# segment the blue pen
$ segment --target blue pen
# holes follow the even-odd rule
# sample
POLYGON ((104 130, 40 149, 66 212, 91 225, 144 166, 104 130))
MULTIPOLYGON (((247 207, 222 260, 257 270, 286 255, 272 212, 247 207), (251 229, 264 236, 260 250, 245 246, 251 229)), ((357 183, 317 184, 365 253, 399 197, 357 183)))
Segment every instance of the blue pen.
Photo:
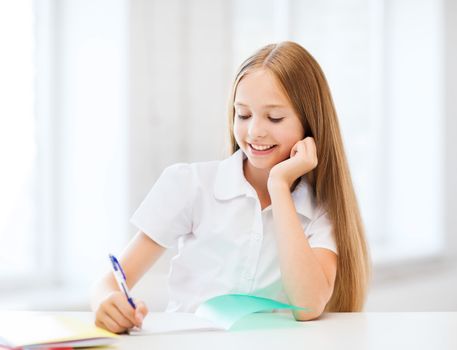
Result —
POLYGON ((109 255, 110 261, 111 261, 115 278, 119 286, 120 290, 122 290, 126 296, 129 303, 136 310, 136 306, 129 292, 126 282, 126 277, 124 273, 120 264, 114 255, 110 254, 109 255))

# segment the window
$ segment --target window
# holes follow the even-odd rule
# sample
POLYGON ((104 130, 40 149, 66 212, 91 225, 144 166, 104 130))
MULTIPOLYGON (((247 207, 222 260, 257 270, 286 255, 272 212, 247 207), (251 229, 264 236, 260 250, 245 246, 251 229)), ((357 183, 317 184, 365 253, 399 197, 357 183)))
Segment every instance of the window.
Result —
POLYGON ((0 33, 3 51, 0 57, 0 94, 0 134, 2 169, 0 176, 0 291, 6 291, 5 296, 12 296, 11 290, 31 290, 27 286, 69 288, 82 291, 77 297, 85 301, 88 285, 108 267, 107 253, 123 246, 127 238, 128 217, 127 146, 128 125, 127 114, 127 54, 128 14, 126 1, 76 2, 57 2, 49 0, 31 0, 0 3, 0 33))
POLYGON ((0 175, 0 278, 20 276, 32 273, 39 262, 39 253, 36 248, 38 238, 35 233, 40 223, 38 219, 40 215, 38 203, 39 199, 38 192, 39 165, 37 161, 40 152, 38 144, 37 133, 35 82, 36 71, 35 66, 36 49, 33 1, 0 2, 0 41, 2 45, 2 52, 0 56, 0 95, 0 157, 2 164, 0 175))

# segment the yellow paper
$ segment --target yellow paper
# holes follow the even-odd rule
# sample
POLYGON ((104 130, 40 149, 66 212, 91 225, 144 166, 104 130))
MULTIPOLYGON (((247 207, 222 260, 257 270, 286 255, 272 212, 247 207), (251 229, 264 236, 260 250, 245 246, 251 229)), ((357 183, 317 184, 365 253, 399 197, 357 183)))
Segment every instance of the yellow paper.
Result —
POLYGON ((19 347, 39 345, 64 345, 73 347, 82 346, 89 346, 108 345, 116 341, 119 336, 115 334, 97 327, 90 322, 85 322, 76 318, 61 315, 57 315, 29 312, 14 312, 4 311, 0 313, 0 344, 9 347, 19 347))

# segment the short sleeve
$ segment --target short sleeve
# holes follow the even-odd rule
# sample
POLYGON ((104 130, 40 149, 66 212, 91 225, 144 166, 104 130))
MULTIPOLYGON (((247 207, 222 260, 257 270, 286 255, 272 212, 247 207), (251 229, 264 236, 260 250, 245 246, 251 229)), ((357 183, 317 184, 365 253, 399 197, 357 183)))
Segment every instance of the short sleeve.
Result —
POLYGON ((307 235, 309 244, 313 248, 325 248, 331 250, 337 254, 338 252, 336 242, 334 236, 333 230, 333 226, 330 220, 326 211, 320 210, 318 214, 311 222, 308 226, 306 230, 307 235))
POLYGON ((130 222, 160 245, 166 248, 170 248, 176 246, 178 239, 182 236, 190 233, 192 229, 192 207, 194 196, 196 191, 190 164, 179 163, 166 168, 131 218, 130 222))

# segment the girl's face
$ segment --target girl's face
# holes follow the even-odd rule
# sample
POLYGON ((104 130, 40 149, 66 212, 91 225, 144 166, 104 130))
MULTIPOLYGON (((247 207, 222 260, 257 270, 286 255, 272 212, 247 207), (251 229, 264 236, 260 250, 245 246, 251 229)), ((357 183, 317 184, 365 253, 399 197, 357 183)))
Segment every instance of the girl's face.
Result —
POLYGON ((244 76, 238 84, 234 101, 235 114, 234 118, 234 134, 236 142, 246 155, 251 165, 258 169, 269 170, 278 163, 289 158, 292 147, 300 140, 304 138, 304 130, 298 117, 273 74, 264 69, 257 69, 244 76))

